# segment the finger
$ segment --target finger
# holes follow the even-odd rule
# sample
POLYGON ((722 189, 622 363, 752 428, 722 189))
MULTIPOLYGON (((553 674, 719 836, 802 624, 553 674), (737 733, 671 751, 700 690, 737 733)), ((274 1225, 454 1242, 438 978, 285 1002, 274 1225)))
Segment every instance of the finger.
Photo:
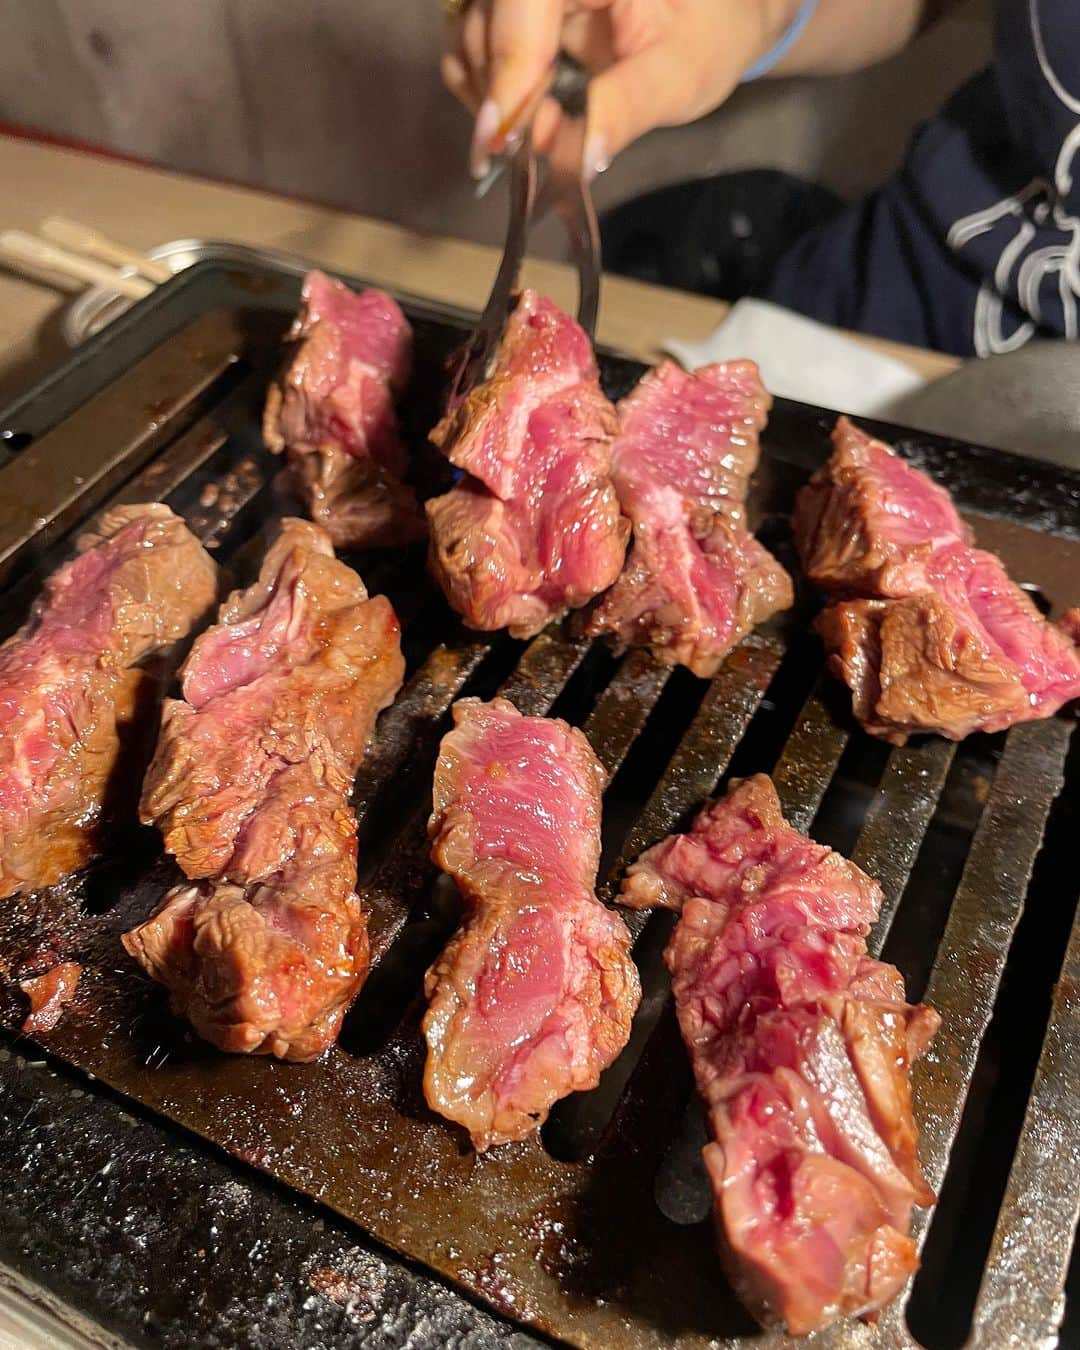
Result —
POLYGON ((548 153, 562 124, 562 110, 554 98, 546 97, 536 112, 533 127, 533 143, 537 151, 544 154, 548 153))
POLYGON ((473 88, 466 67, 459 57, 451 53, 445 53, 441 59, 441 72, 444 83, 450 92, 475 114, 480 101, 473 88))
POLYGON ((486 26, 488 6, 485 0, 476 0, 464 13, 447 26, 441 67, 444 83, 474 114, 485 96, 488 79, 486 26))
POLYGON ((533 97, 548 75, 558 53, 564 10, 563 0, 494 0, 488 34, 488 56, 491 74, 489 95, 497 109, 501 122, 511 117, 533 97))
POLYGON ((736 69, 729 74, 709 64, 708 91, 701 79, 688 78, 686 74, 700 68, 700 62, 671 42, 660 42, 627 57, 595 77, 590 84, 589 109, 589 131, 586 157, 593 172, 597 172, 634 140, 656 127, 682 124, 717 106, 734 89, 739 75, 736 69))
POLYGON ((489 74, 488 67, 488 33, 489 13, 487 4, 474 3, 466 12, 460 26, 460 54, 467 70, 472 88, 482 98, 486 97, 489 74))
POLYGON ((609 15, 613 35, 614 55, 622 59, 662 39, 678 19, 677 6, 670 0, 653 0, 649 3, 640 3, 636 0, 611 0, 609 15))
POLYGON ((561 48, 589 70, 595 72, 602 70, 612 63, 616 56, 610 12, 606 9, 599 13, 583 9, 568 14, 564 23, 561 36, 561 48))
POLYGON ((460 27, 461 52, 470 90, 469 104, 476 117, 470 149, 470 171, 475 178, 483 178, 490 166, 489 150, 492 137, 498 125, 498 113, 488 95, 490 75, 488 57, 489 47, 488 34, 491 4, 475 0, 465 14, 460 27))

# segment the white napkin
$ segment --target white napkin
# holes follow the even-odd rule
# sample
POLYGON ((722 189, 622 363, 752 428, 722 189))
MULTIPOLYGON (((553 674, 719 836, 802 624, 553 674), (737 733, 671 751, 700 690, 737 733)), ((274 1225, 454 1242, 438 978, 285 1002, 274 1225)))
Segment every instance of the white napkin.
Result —
POLYGON ((772 394, 853 414, 871 416, 883 414, 896 399, 916 391, 926 383, 922 376, 902 362, 871 349, 822 324, 763 300, 741 299, 709 337, 697 343, 668 339, 663 346, 689 370, 713 361, 749 358, 758 363, 765 386, 772 394))

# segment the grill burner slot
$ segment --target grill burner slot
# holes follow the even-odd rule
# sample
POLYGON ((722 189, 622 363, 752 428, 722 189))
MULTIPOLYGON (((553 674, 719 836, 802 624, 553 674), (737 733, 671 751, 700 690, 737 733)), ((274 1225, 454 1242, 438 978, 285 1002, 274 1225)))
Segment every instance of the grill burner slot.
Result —
MULTIPOLYGON (((1080 828, 1080 797, 1065 791, 1056 799, 993 1016, 982 1044, 953 1159, 927 1239, 923 1271, 916 1277, 911 1306, 911 1325, 933 1345, 961 1346, 969 1336, 972 1309, 991 1244, 996 1245, 995 1267, 989 1271, 979 1334, 991 1344, 995 1327, 986 1305, 1024 1295, 1018 1273, 1009 1260, 1012 1236, 1028 1227, 1057 1221, 1064 1235, 1077 1220, 1075 1196, 1047 1191, 1037 1175, 1049 1138, 1061 1132, 1065 1104, 1059 1091, 1051 1110, 1041 1109, 1020 1139, 1025 1107, 1037 1069, 1042 1032, 1054 1003, 1064 1022, 1043 1047, 1041 1072, 1061 1068, 1078 1044, 1067 1036, 1080 1032, 1075 1014, 1068 1011, 1080 972, 1080 927, 1074 934, 1059 976, 1057 959, 1069 938, 1072 916, 1070 897, 1061 869, 1080 828), (936 1291, 946 1279, 962 1284, 955 1304, 940 1310, 936 1291), (1012 1191, 1006 1203, 1007 1220, 995 1240, 994 1227, 1007 1183, 1012 1191), (971 1251, 967 1261, 957 1263, 949 1253, 959 1237, 971 1251), (1019 1145, 1022 1154, 1010 1183, 1010 1165, 1019 1145)), ((1068 1236, 1047 1253, 1037 1272, 1024 1270, 1022 1279, 1060 1290, 1068 1257, 1068 1236)), ((1067 782, 1080 782, 1080 739, 1074 738, 1069 758, 1067 782)))
MULTIPOLYGON (((786 814, 881 880, 887 900, 871 939, 942 1012, 946 1025, 914 1079, 930 1182, 946 1182, 910 1307, 922 1344, 960 1345, 970 1324, 984 1344, 1029 1343, 1055 1325, 1077 1215, 1080 1094, 1069 1057, 1079 1035, 1080 929, 1065 952, 1078 884, 1065 844, 1076 835, 1080 749, 1070 755, 1066 793, 1059 799, 1072 723, 1064 717, 956 746, 932 739, 892 750, 851 727, 839 685, 822 674, 820 644, 806 629, 814 601, 747 640, 710 684, 634 651, 619 659, 560 628, 525 643, 461 632, 423 574, 423 549, 354 559, 371 590, 389 593, 406 622, 409 677, 356 781, 364 887, 377 963, 329 1058, 307 1068, 217 1055, 166 1015, 163 1000, 122 956, 117 935, 152 907, 177 875, 150 831, 134 832, 76 883, 0 912, 0 959, 14 966, 45 939, 88 966, 76 1003, 47 1042, 48 1050, 358 1223, 386 1244, 446 1275, 509 1317, 572 1343, 624 1347, 739 1343, 754 1330, 718 1274, 700 1171, 701 1119, 673 1014, 662 956, 672 917, 628 914, 646 992, 628 1049, 595 1090, 559 1104, 540 1138, 474 1160, 448 1126, 428 1113, 420 1093, 422 973, 458 920, 458 896, 426 859, 433 758, 455 697, 500 691, 526 713, 554 712, 583 727, 608 771, 600 894, 612 898, 627 860, 683 822, 725 778, 773 767, 786 814), (1064 952, 1064 979, 1050 990, 1064 952)), ((269 520, 288 508, 272 487, 280 464, 261 449, 257 421, 275 350, 250 334, 279 332, 296 299, 296 281, 267 274, 256 294, 217 270, 194 269, 148 301, 145 350, 126 368, 108 370, 100 343, 81 358, 100 384, 56 399, 78 410, 55 427, 35 420, 38 439, 73 457, 93 399, 108 396, 113 443, 139 447, 107 481, 118 501, 165 496, 238 575, 260 559, 269 520), (162 428, 147 432, 147 370, 166 380, 198 365, 162 428)), ((922 436, 909 446, 973 510, 1008 509, 1012 522, 980 521, 979 536, 1061 608, 1080 601, 1080 546, 1074 509, 1080 479, 922 436)), ((751 507, 783 561, 791 562, 783 521, 795 489, 824 453, 831 415, 779 403, 764 438, 765 460, 751 507)), ((35 572, 5 593, 2 620, 10 632, 96 501, 87 495, 50 514, 69 534, 46 541, 22 521, 22 558, 35 572)), ((418 390, 404 420, 417 444, 436 410, 443 359, 461 331, 444 315, 418 321, 418 390)), ((903 1299, 882 1317, 875 1345, 912 1345, 903 1299)), ((605 389, 616 398, 634 383, 638 366, 604 360, 605 389)), ((866 1344, 866 1329, 851 1323, 815 1339, 836 1347, 866 1344)), ((17 1028, 23 1005, 8 982, 0 993, 3 1022, 17 1028)), ((416 472, 429 484, 446 469, 424 453, 416 472)))

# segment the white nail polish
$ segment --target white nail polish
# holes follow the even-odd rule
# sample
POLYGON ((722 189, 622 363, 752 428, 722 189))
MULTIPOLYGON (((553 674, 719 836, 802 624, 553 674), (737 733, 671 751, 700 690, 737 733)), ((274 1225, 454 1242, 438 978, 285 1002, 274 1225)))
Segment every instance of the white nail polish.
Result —
POLYGON ((583 172, 586 183, 591 181, 608 168, 610 164, 610 159, 607 154, 606 142, 602 135, 595 133, 588 137, 583 154, 583 172))
POLYGON ((473 178, 483 178, 490 169, 489 151, 490 143, 498 130, 499 124, 499 114, 497 106, 491 98, 484 101, 478 111, 475 123, 470 155, 470 165, 473 178))

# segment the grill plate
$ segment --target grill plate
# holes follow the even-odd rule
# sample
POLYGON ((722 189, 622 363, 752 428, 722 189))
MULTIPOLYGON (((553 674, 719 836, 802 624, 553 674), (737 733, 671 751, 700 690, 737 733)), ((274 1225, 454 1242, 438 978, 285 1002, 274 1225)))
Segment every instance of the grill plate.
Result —
MULTIPOLYGON (((928 1178, 941 1184, 958 1134, 957 1169, 976 1154, 960 1130, 970 1088, 993 1093, 975 1072, 1051 808, 1064 780, 1072 721, 1062 717, 956 747, 934 739, 892 751, 854 729, 806 626, 814 598, 746 640, 709 684, 634 652, 620 661, 555 627, 526 645, 461 631, 424 575, 422 549, 355 559, 370 589, 388 592, 405 621, 410 675, 357 779, 362 888, 370 911, 375 968, 330 1056, 312 1067, 218 1055, 166 1015, 162 992, 138 976, 117 936, 145 915, 179 874, 150 831, 134 832, 75 884, 7 905, 0 917, 0 967, 8 973, 0 1014, 15 1044, 23 1009, 14 985, 28 952, 49 936, 86 968, 75 1005, 41 1044, 53 1054, 353 1220, 390 1247, 433 1268, 510 1318, 581 1346, 739 1345, 754 1329, 719 1275, 698 1163, 702 1130, 659 959, 670 917, 629 914, 646 992, 630 1046, 596 1091, 560 1104, 542 1136, 476 1159, 422 1101, 421 974, 455 924, 456 898, 427 861, 425 831, 433 756, 456 696, 500 692, 528 714, 554 712, 582 725, 609 771, 601 887, 610 898, 626 860, 684 821, 727 774, 773 769, 788 817, 844 850, 883 884, 887 901, 871 942, 886 953, 916 949, 944 1028, 913 1077, 928 1178), (958 877, 954 892, 904 888, 931 870, 948 839, 958 877)), ((260 448, 261 399, 299 293, 295 276, 202 265, 131 310, 7 416, 3 430, 29 434, 33 443, 0 472, 0 489, 37 482, 33 508, 0 512, 0 561, 10 582, 1 619, 10 632, 74 529, 105 500, 167 499, 237 574, 251 569, 282 506, 269 483, 279 464, 260 448)), ((1064 953, 1051 947, 1034 973, 1052 1009, 1012 1167, 980 1292, 968 1315, 977 1341, 1032 1343, 1055 1332, 1080 1198, 1080 1090, 1067 1053, 1076 1036, 1078 941, 1074 933, 1056 994, 1048 995, 1064 953)), ((1017 579, 1041 591, 1056 611, 1080 601, 1080 475, 944 440, 884 428, 884 433, 947 486, 1017 579)), ((784 524, 796 488, 826 453, 831 413, 780 402, 769 423, 751 505, 766 540, 796 573, 784 524)), ((468 317, 407 302, 418 336, 417 375, 406 419, 424 473, 439 471, 420 448, 437 409, 442 364, 468 317)), ((851 1322, 817 1338, 833 1346, 914 1344, 901 1299, 873 1330, 851 1322)), ((609 355, 601 359, 607 392, 620 397, 641 373, 637 364, 609 355)), ((1078 882, 1068 867, 1053 903, 1075 908, 1078 882)))

